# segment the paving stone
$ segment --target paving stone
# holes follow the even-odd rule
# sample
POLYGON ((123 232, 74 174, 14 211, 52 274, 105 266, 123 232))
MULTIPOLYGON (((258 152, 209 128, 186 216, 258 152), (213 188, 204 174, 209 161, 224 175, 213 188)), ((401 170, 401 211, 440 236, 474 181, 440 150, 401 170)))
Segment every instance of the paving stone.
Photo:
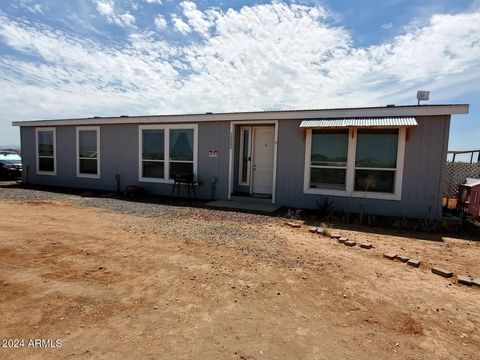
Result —
POLYGON ((374 246, 372 245, 374 244, 368 242, 360 244, 360 247, 366 249, 370 249, 374 246))
POLYGON ((317 227, 309 227, 309 232, 312 233, 316 233, 317 231, 317 227))
POLYGON ((345 245, 351 247, 352 247, 356 246, 356 242, 351 240, 348 240, 344 242, 345 245))
POLYGON ((301 225, 299 223, 291 222, 287 222, 286 224, 293 228, 300 228, 301 225))
POLYGON ((457 282, 460 284, 470 286, 472 285, 472 281, 470 277, 462 275, 458 275, 457 278, 457 282))
POLYGON ((473 285, 480 286, 480 278, 475 278, 477 279, 473 279, 472 282, 473 285))
POLYGON ((431 269, 432 273, 448 278, 453 276, 453 273, 450 271, 442 268, 436 267, 434 267, 431 269))
POLYGON ((421 262, 420 260, 414 259, 409 259, 407 262, 408 265, 418 268, 420 266, 421 262))
POLYGON ((342 237, 342 235, 337 233, 331 233, 330 236, 332 238, 337 238, 337 239, 342 237))
POLYGON ((338 241, 341 243, 344 243, 349 240, 348 239, 347 237, 341 237, 337 239, 339 240, 338 241))
POLYGON ((388 253, 385 253, 383 256, 388 259, 393 260, 396 258, 397 254, 392 252, 388 253))
POLYGON ((396 258, 402 262, 408 262, 409 258, 409 257, 402 255, 397 255, 396 258))

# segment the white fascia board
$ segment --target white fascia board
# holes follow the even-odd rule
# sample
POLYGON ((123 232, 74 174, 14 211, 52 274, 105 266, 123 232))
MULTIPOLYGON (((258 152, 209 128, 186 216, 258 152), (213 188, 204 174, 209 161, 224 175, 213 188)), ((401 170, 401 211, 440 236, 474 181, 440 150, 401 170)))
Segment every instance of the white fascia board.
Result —
POLYGON ((69 119, 27 121, 16 121, 11 124, 14 126, 63 126, 67 125, 78 126, 85 125, 130 124, 169 123, 190 123, 222 121, 250 121, 273 120, 287 120, 332 118, 365 117, 419 116, 430 116, 460 114, 468 114, 470 105, 464 104, 456 105, 432 105, 356 108, 286 111, 244 112, 232 113, 169 115, 147 116, 109 117, 69 119))

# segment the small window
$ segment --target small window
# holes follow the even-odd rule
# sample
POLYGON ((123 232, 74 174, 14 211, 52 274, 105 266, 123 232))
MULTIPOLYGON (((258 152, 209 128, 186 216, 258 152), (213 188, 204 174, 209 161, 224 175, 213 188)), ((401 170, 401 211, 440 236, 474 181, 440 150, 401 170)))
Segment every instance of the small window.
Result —
POLYGON ((100 173, 100 132, 99 127, 77 127, 77 176, 81 177, 100 178, 100 173))
POLYGON ((170 147, 169 152, 169 174, 171 179, 178 175, 193 175, 194 171, 193 170, 193 129, 171 129, 170 134, 169 143, 170 147))
POLYGON ((56 143, 55 128, 36 128, 37 150, 37 173, 43 175, 56 175, 56 143))
POLYGON ((239 174, 239 185, 245 185, 245 186, 249 185, 250 172, 251 150, 251 127, 240 127, 240 141, 239 174))
POLYGON ((358 130, 357 135, 357 140, 355 166, 355 174, 354 187, 355 191, 389 193, 394 193, 397 161, 398 135, 398 129, 393 130, 358 130))
POLYGON ((334 131, 320 131, 314 130, 312 133, 310 167, 310 188, 345 190, 346 182, 348 144, 348 130, 334 131))

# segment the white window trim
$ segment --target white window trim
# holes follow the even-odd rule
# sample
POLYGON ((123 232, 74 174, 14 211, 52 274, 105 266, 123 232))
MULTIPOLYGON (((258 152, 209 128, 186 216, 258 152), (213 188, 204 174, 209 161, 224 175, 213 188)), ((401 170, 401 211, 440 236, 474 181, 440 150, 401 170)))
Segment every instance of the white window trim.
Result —
POLYGON ((368 192, 354 191, 355 162, 357 139, 357 129, 349 129, 349 130, 349 136, 347 162, 346 185, 346 189, 342 190, 310 188, 310 165, 311 151, 312 129, 306 129, 306 136, 305 162, 304 173, 304 193, 321 195, 347 197, 355 197, 373 199, 392 200, 401 201, 404 164, 406 137, 406 128, 399 128, 397 154, 397 164, 395 172, 395 187, 393 193, 368 192))
POLYGON ((39 128, 35 128, 35 136, 36 158, 36 174, 39 175, 43 175, 56 176, 57 174, 57 161, 56 156, 57 152, 56 135, 56 128, 54 127, 41 127, 39 128), (41 132, 46 132, 49 131, 53 132, 53 143, 54 147, 53 151, 54 167, 54 171, 52 172, 44 171, 40 171, 39 168, 39 164, 38 137, 38 133, 41 132))
POLYGON ((83 126, 79 127, 76 127, 76 159, 77 169, 76 176, 79 178, 85 178, 100 179, 101 176, 100 173, 100 128, 99 126, 83 126), (79 135, 80 131, 96 131, 96 135, 97 155, 96 159, 97 161, 97 174, 90 174, 80 173, 80 160, 79 147, 80 149, 79 135))
POLYGON ((247 155, 249 159, 253 155, 251 154, 252 148, 252 126, 240 126, 240 138, 239 161, 239 170, 238 185, 243 186, 250 186, 251 166, 251 161, 248 161, 247 170, 247 174, 246 181, 242 181, 243 175, 243 166, 242 166, 244 146, 244 130, 248 130, 249 137, 247 147, 248 145, 248 153, 247 155))
MULTIPOLYGON (((170 163, 169 153, 170 149, 169 145, 170 130, 183 129, 193 129, 193 165, 194 181, 197 181, 198 157, 198 124, 170 124, 168 125, 139 125, 138 129, 139 133, 138 138, 139 142, 138 147, 138 174, 139 182, 158 183, 173 184, 174 180, 169 178, 170 166, 167 165, 170 163), (143 130, 164 130, 164 178, 151 178, 142 176, 142 172, 143 134, 143 130)), ((190 163, 190 161, 178 161, 176 160, 172 162, 181 162, 190 163)), ((162 162, 159 159, 158 162, 162 162)))

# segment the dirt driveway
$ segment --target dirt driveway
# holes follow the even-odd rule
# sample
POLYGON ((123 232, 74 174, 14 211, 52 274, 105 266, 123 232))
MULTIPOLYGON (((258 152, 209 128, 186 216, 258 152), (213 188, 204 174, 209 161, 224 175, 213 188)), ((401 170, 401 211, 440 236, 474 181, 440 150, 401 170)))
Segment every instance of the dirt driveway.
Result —
POLYGON ((480 243, 454 239, 437 242, 411 238, 403 234, 396 236, 354 231, 342 231, 360 241, 370 239, 375 245, 375 249, 348 248, 328 238, 310 234, 306 228, 292 229, 285 226, 283 219, 202 209, 172 209, 155 216, 130 215, 96 207, 79 205, 69 198, 61 200, 0 200, 0 339, 25 339, 25 347, 0 349, 0 358, 53 358, 76 359, 84 358, 219 359, 477 359, 480 352, 480 288, 466 287, 432 274, 427 266, 433 263, 447 267, 456 272, 480 276, 480 243), (427 263, 418 269, 384 259, 381 254, 389 249, 422 259, 427 263), (27 348, 27 339, 59 339, 62 346, 55 348, 27 348))

